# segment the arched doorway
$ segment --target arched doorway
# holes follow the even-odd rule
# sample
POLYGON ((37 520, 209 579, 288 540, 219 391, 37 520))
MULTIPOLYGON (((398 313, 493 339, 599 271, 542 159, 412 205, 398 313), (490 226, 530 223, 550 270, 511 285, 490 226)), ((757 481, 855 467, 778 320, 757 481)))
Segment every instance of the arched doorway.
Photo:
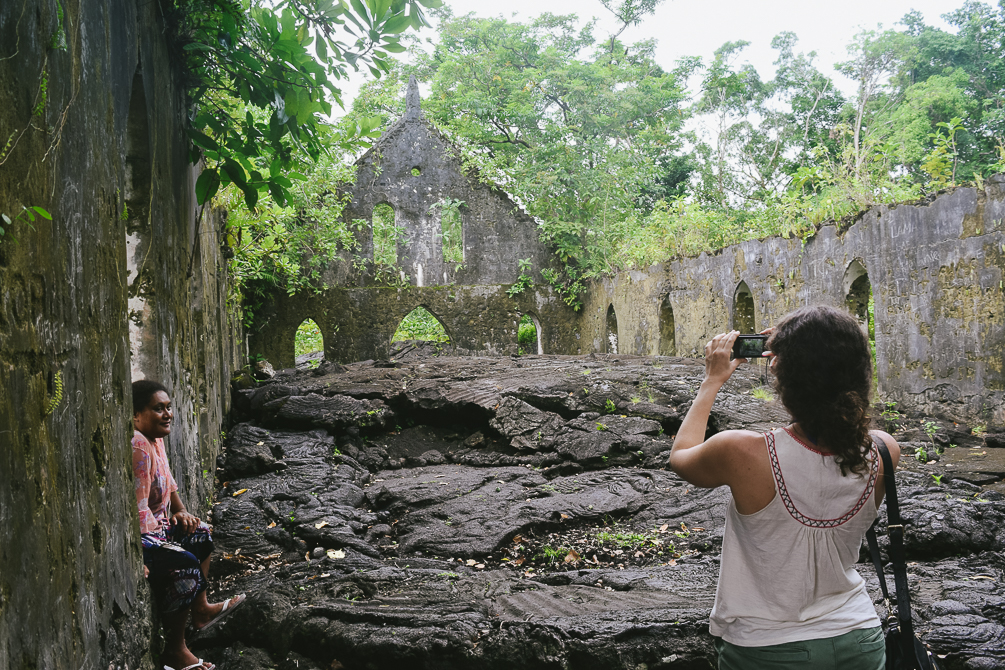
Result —
POLYGON ((676 356, 674 311, 668 295, 662 302, 660 310, 659 321, 659 355, 664 356, 676 356))
POLYGON ((851 262, 846 270, 843 284, 846 308, 859 322, 863 329, 867 333, 873 360, 874 380, 878 391, 878 374, 876 352, 876 335, 874 298, 867 270, 860 260, 856 259, 851 262))
POLYGON ((612 304, 610 304, 606 316, 606 334, 604 346, 607 353, 618 354, 618 324, 616 312, 612 304))
POLYGON ((540 323, 537 317, 531 313, 527 313, 522 316, 518 325, 518 352, 522 354, 531 354, 535 353, 539 355, 543 354, 540 323))
POLYGON ((737 287, 734 294, 732 317, 732 328, 742 333, 755 333, 755 313, 753 297, 749 288, 745 282, 741 281, 737 287))
POLYGON ((314 362, 315 367, 324 357, 324 340, 322 331, 316 322, 308 318, 299 325, 294 337, 294 347, 295 359, 298 366, 307 363, 314 362))
POLYGON ((872 329, 870 303, 872 299, 871 285, 866 269, 862 263, 856 259, 850 263, 845 273, 843 284, 846 306, 849 312, 857 318, 863 327, 872 329))
POLYGON ((410 340, 449 343, 451 339, 443 323, 431 312, 425 306, 418 306, 403 318, 392 337, 392 342, 408 341, 410 340))

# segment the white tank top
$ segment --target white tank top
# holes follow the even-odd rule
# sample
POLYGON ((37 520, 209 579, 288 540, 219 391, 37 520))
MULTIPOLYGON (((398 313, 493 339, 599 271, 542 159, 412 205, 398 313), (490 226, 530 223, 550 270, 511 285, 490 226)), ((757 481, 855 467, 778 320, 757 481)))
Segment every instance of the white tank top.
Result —
POLYGON ((861 577, 854 568, 865 533, 878 515, 873 495, 878 472, 878 454, 874 446, 868 460, 868 477, 851 473, 844 477, 834 459, 797 439, 786 427, 764 434, 775 480, 775 496, 766 507, 750 515, 739 514, 731 498, 727 512, 718 585, 710 620, 710 633, 738 646, 763 646, 838 636, 854 630, 881 625, 861 577))

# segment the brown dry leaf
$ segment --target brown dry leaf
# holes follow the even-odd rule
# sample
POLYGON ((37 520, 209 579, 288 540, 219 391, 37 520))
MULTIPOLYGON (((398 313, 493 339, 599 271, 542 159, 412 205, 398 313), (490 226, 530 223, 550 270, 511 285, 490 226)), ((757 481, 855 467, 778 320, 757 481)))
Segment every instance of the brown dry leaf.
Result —
POLYGON ((235 497, 244 493, 248 491, 248 490, 249 489, 246 488, 239 490, 232 494, 235 497))
POLYGON ((310 560, 310 552, 306 552, 308 553, 305 553, 305 560, 309 562, 310 560))
POLYGON ((594 564, 599 565, 599 561, 596 554, 595 553, 592 557, 592 561, 594 564))
POLYGON ((525 557, 521 557, 513 561, 513 564, 518 566, 522 565, 525 561, 525 557))
POLYGON ((663 524, 659 529, 660 532, 666 532, 668 529, 668 524, 663 524))
POLYGON ((668 564, 668 565, 672 566, 676 566, 677 564, 675 559, 671 559, 668 564))
POLYGON ((581 560, 581 556, 573 549, 568 552, 564 559, 564 563, 572 563, 577 562, 581 560))
POLYGON ((561 519, 566 519, 570 518, 570 516, 566 514, 562 513, 561 515, 561 519))
POLYGON ((314 524, 316 529, 320 529, 328 525, 329 525, 327 521, 321 521, 321 522, 314 524))
POLYGON ((693 527, 689 530, 692 532, 696 532, 702 531, 706 530, 702 527, 693 527))
POLYGON ((636 551, 634 555, 636 558, 643 557, 646 555, 641 551, 636 551))
POLYGON ((272 529, 273 528, 277 525, 276 522, 272 522, 266 527, 272 529))
POLYGON ((520 544, 523 540, 522 536, 520 535, 515 535, 512 541, 513 544, 520 544))

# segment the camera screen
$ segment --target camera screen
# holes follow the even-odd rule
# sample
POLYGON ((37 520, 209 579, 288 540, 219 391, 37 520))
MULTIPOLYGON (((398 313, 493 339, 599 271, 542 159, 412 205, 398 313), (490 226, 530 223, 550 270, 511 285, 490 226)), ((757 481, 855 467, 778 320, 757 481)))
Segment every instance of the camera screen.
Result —
POLYGON ((758 337, 753 338, 739 338, 735 343, 734 351, 736 358, 760 358, 763 354, 766 338, 758 337))

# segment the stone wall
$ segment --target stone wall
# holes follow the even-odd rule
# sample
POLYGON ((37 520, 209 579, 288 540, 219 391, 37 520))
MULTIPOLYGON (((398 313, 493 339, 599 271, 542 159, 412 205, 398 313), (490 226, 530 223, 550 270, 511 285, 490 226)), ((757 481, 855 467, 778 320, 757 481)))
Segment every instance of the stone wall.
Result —
POLYGON ((878 383, 881 397, 917 411, 973 424, 1005 426, 1005 175, 989 178, 983 190, 958 188, 927 203, 873 208, 845 228, 827 224, 808 240, 774 238, 747 242, 710 254, 678 260, 640 272, 629 272, 593 285, 583 308, 581 331, 596 351, 604 351, 609 330, 607 315, 612 307, 616 316, 619 353, 700 356, 705 343, 715 334, 734 327, 757 332, 797 307, 812 304, 838 305, 866 318, 863 300, 870 286, 874 296, 878 383))
POLYGON ((281 293, 258 310, 249 345, 252 353, 262 355, 276 367, 294 366, 294 335, 300 323, 309 317, 321 327, 327 358, 342 362, 388 357, 392 337, 402 319, 417 306, 424 306, 440 320, 451 339, 450 350, 469 353, 516 354, 518 321, 529 313, 540 325, 540 349, 546 352, 581 352, 575 315, 548 286, 538 286, 512 298, 506 292, 521 274, 519 260, 529 260, 528 274, 540 285, 540 270, 549 265, 552 255, 539 240, 538 224, 502 191, 466 173, 450 142, 421 115, 418 89, 413 76, 406 95, 407 111, 357 163, 356 182, 344 191, 349 202, 343 214, 347 222, 364 221, 356 230, 358 249, 330 262, 327 279, 335 287, 315 295, 287 296, 281 293), (384 203, 392 206, 396 225, 403 229, 403 239, 397 246, 397 266, 404 277, 381 277, 374 263, 373 208, 384 203), (461 208, 463 263, 445 263, 442 249, 441 210, 434 205, 447 199, 465 203, 461 208))
POLYGON ((25 206, 40 206, 52 213, 52 221, 37 219, 33 229, 19 221, 10 229, 19 243, 0 237, 0 668, 150 668, 150 603, 142 573, 131 465, 131 380, 143 376, 162 379, 173 392, 176 422, 167 446, 183 498, 193 510, 203 510, 212 490, 214 465, 228 400, 229 368, 240 359, 235 323, 226 310, 227 281, 217 239, 218 216, 197 216, 184 125, 184 93, 172 68, 159 4, 122 0, 16 0, 0 3, 0 192, 0 211, 13 217, 25 206))

